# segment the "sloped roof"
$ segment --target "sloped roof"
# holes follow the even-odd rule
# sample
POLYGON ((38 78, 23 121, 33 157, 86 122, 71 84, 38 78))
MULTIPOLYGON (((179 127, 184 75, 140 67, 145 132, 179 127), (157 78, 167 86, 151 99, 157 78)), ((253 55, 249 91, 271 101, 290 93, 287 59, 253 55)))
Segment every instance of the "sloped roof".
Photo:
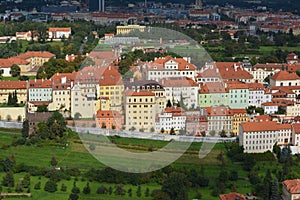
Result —
POLYGON ((286 71, 279 71, 279 72, 270 77, 270 79, 282 81, 289 80, 295 80, 299 79, 298 75, 297 75, 293 73, 289 73, 286 71))
POLYGON ((283 186, 286 188, 289 193, 294 194, 300 194, 300 179, 295 179, 293 180, 286 180, 282 182, 283 186))

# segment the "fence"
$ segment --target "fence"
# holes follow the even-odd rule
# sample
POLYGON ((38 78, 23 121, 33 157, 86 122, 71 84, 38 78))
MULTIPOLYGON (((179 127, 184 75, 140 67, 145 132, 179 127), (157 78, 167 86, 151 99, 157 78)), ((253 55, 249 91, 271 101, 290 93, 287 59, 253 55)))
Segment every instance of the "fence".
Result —
POLYGON ((168 135, 153 133, 138 132, 124 131, 109 130, 105 129, 86 127, 76 127, 68 126, 70 129, 78 133, 85 133, 101 135, 110 136, 117 136, 130 138, 145 139, 155 140, 168 141, 172 140, 176 141, 185 142, 198 142, 217 143, 230 142, 234 142, 236 141, 236 137, 229 138, 217 137, 196 137, 192 136, 174 135, 168 135))

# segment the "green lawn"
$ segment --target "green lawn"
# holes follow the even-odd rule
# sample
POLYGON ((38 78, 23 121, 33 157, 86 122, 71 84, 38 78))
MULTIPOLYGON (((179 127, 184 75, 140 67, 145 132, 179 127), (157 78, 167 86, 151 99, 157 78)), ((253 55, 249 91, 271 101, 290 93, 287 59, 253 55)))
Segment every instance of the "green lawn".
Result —
MULTIPOLYGON (((17 164, 23 163, 31 166, 50 167, 50 161, 53 155, 56 157, 59 167, 74 167, 79 168, 82 172, 90 168, 103 168, 105 166, 92 156, 88 152, 79 139, 74 138, 70 141, 68 146, 64 148, 51 145, 44 145, 43 147, 29 146, 13 146, 0 149, 0 158, 4 158, 8 156, 14 155, 17 164)), ((248 180, 248 172, 243 169, 241 163, 232 163, 226 154, 226 149, 223 143, 216 144, 211 152, 204 159, 199 159, 198 154, 202 144, 200 143, 192 143, 188 150, 175 162, 171 166, 175 168, 189 170, 193 168, 200 172, 201 166, 203 166, 205 174, 210 180, 209 187, 189 190, 189 199, 193 199, 196 195, 196 190, 202 194, 202 199, 219 199, 211 195, 218 176, 221 169, 221 163, 217 158, 220 152, 224 152, 225 162, 225 169, 229 172, 233 170, 238 172, 239 179, 236 181, 227 181, 226 186, 226 192, 230 192, 230 188, 233 183, 236 186, 237 192, 244 194, 251 191, 251 185, 248 180)), ((70 181, 65 180, 58 182, 58 191, 54 193, 48 193, 43 190, 47 178, 41 176, 42 190, 33 190, 34 184, 39 181, 39 177, 32 177, 31 191, 33 195, 32 199, 41 199, 46 200, 59 199, 68 199, 74 179, 74 176, 70 181), (67 192, 60 192, 61 183, 67 185, 67 192)), ((80 199, 152 199, 143 196, 147 186, 150 190, 162 188, 156 183, 149 183, 142 186, 142 198, 136 197, 136 186, 129 185, 125 185, 126 191, 131 187, 133 196, 129 197, 127 193, 124 197, 113 195, 100 195, 96 194, 96 189, 101 185, 114 188, 115 184, 102 183, 94 182, 90 182, 92 193, 89 195, 80 194, 80 199)), ((119 146, 129 151, 148 152, 151 145, 154 151, 164 146, 169 142, 161 141, 147 140, 127 138, 113 137, 114 142, 119 146)), ((4 145, 9 145, 17 136, 20 137, 20 132, 15 132, 15 130, 0 129, 0 148, 4 145)), ((275 169, 279 167, 273 162, 258 162, 256 167, 260 176, 264 176, 267 169, 275 169)), ((81 180, 81 177, 78 177, 79 180, 77 184, 81 189, 85 186, 87 180, 81 180)), ((17 182, 19 178, 24 176, 24 174, 16 174, 15 179, 17 182)), ((2 180, 4 173, 0 173, 0 180, 2 180)), ((90 137, 93 138, 92 134, 90 137)))

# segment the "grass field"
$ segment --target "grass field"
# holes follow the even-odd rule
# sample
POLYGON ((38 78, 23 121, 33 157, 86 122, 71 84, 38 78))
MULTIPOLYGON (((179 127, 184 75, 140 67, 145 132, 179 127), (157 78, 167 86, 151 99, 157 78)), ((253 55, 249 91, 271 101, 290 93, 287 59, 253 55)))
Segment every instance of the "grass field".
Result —
MULTIPOLYGON (((71 140, 66 148, 51 146, 46 145, 42 147, 30 146, 14 146, 3 148, 3 146, 8 145, 20 135, 20 131, 3 129, 0 129, 0 147, 2 147, 0 151, 0 158, 4 158, 8 156, 14 155, 17 164, 23 163, 32 166, 51 167, 50 162, 53 155, 57 158, 59 167, 75 167, 84 171, 90 168, 103 168, 105 166, 91 155, 85 148, 79 139, 75 138, 71 140)), ((212 196, 212 188, 215 184, 221 168, 221 164, 217 157, 221 151, 224 152, 226 165, 225 168, 229 173, 232 169, 238 172, 239 179, 236 182, 228 181, 226 185, 228 189, 232 183, 236 186, 238 192, 244 194, 251 191, 251 185, 247 179, 248 172, 244 170, 239 163, 232 163, 230 159, 226 156, 226 149, 224 144, 220 143, 215 145, 212 151, 204 159, 199 159, 198 154, 202 144, 200 143, 192 143, 188 150, 175 163, 171 164, 172 168, 185 169, 189 170, 193 168, 199 171, 202 165, 205 170, 205 174, 210 180, 209 187, 189 190, 189 199, 193 199, 198 191, 202 194, 202 199, 219 199, 212 196)), ((30 199, 41 199, 45 200, 56 199, 68 199, 74 179, 74 176, 70 181, 65 180, 58 182, 58 191, 54 193, 48 193, 43 190, 47 178, 41 177, 42 178, 31 176, 31 190, 33 197, 30 199), (39 181, 43 182, 40 190, 33 189, 34 184, 39 181), (62 182, 67 186, 67 191, 63 193, 60 189, 62 182)), ((96 190, 100 185, 115 188, 115 184, 90 182, 92 192, 88 195, 80 194, 80 199, 150 199, 152 198, 143 196, 146 188, 150 188, 150 194, 153 189, 159 189, 162 187, 156 183, 149 183, 142 186, 142 198, 136 197, 136 186, 129 185, 125 185, 126 190, 132 187, 132 197, 128 196, 127 192, 125 196, 107 195, 102 195, 96 194, 96 190)), ((126 138, 113 137, 114 143, 128 151, 134 149, 140 152, 145 152, 149 151, 149 146, 156 150, 166 145, 169 142, 126 138)), ((258 163, 260 165, 259 174, 264 175, 271 162, 258 163)), ((82 189, 88 180, 82 180, 80 176, 77 185, 82 189)), ((15 174, 16 183, 24 174, 15 174)), ((0 180, 2 180, 4 173, 0 173, 0 180)), ((230 188, 225 191, 230 193, 230 188)), ((8 189, 3 187, 4 191, 8 189)))

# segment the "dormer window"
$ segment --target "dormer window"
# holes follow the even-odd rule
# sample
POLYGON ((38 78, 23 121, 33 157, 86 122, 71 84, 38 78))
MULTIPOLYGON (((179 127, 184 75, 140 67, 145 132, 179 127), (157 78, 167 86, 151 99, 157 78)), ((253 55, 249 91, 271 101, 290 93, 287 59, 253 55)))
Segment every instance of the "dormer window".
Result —
POLYGON ((157 66, 154 66, 154 69, 157 69, 157 66))
POLYGON ((187 64, 186 69, 189 69, 189 66, 187 64))

